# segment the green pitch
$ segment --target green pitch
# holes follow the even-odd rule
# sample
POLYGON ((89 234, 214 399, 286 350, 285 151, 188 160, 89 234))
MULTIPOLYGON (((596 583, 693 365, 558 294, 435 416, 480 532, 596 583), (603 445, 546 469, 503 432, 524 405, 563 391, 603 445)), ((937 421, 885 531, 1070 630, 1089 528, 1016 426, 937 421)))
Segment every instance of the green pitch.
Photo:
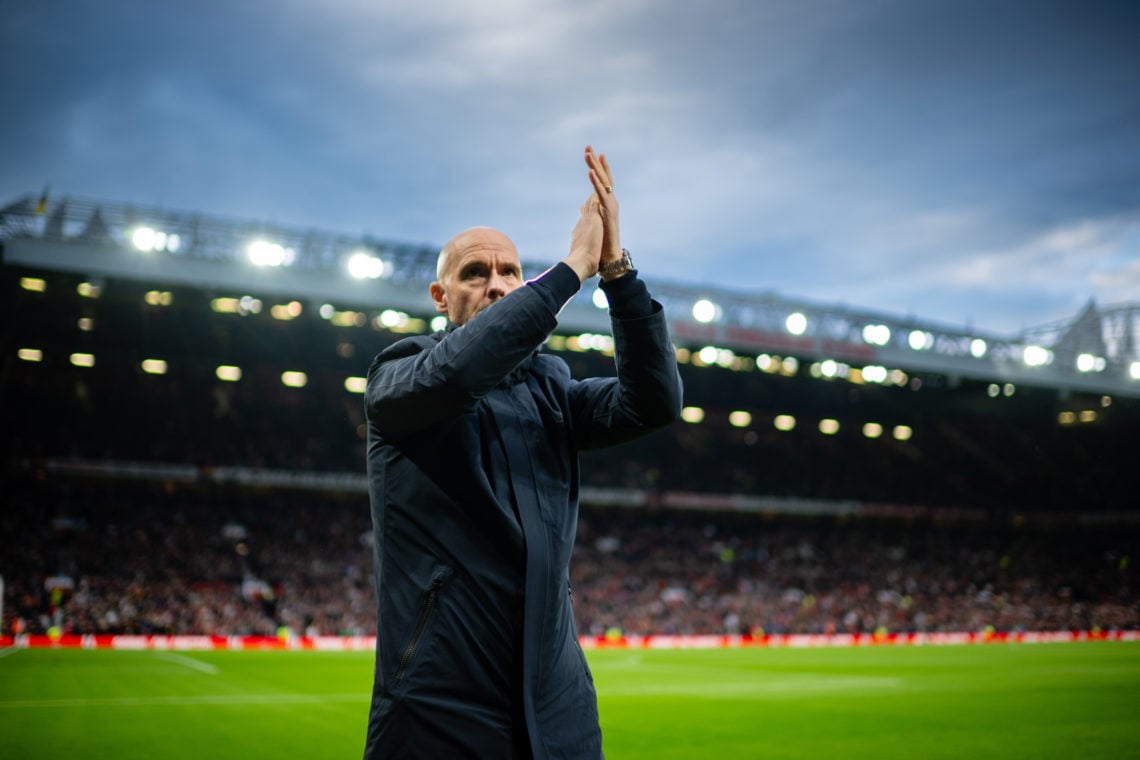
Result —
MULTIPOLYGON (((1140 643, 1104 643, 794 650, 770 649, 691 651, 600 651, 588 653, 598 687, 606 753, 611 758, 907 758, 1140 758, 1140 643)), ((260 757, 355 758, 361 755, 371 676, 371 654, 294 652, 135 652, 48 650, 0 651, 0 758, 256 758, 260 757)))

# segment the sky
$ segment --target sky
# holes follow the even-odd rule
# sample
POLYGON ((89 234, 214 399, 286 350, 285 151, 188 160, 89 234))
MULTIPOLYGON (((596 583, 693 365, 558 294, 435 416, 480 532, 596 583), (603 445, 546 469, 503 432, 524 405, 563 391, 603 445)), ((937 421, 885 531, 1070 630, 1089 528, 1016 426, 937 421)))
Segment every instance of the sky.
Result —
POLYGON ((532 0, 242 0, 177 2, 7 0, 0 24, 0 61, 4 114, 0 119, 0 204, 42 192, 148 205, 437 246, 472 224, 499 227, 515 240, 525 261, 552 262, 564 257, 579 207, 590 190, 581 153, 588 143, 609 157, 621 206, 622 238, 644 278, 839 304, 1002 334, 1074 317, 1091 298, 1103 305, 1140 302, 1140 2, 969 0, 532 0))

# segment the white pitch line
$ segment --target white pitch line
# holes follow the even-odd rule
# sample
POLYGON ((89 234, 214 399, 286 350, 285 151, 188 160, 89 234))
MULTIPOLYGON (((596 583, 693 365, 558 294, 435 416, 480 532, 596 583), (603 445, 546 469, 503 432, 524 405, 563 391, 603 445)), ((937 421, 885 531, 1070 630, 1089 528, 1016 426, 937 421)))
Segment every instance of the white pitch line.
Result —
POLYGON ((18 700, 0 700, 0 710, 12 708, 111 707, 162 706, 211 705, 236 705, 259 704, 271 705, 286 704, 319 704, 335 702, 356 702, 367 703, 370 695, 366 692, 347 694, 262 694, 150 697, 93 698, 18 700))
POLYGON ((0 658, 8 656, 15 653, 17 651, 19 651, 19 647, 13 646, 1 649, 0 650, 0 658))
POLYGON ((212 665, 197 660, 187 656, 166 652, 154 652, 155 657, 182 665, 210 675, 216 675, 220 672, 218 668, 212 665))

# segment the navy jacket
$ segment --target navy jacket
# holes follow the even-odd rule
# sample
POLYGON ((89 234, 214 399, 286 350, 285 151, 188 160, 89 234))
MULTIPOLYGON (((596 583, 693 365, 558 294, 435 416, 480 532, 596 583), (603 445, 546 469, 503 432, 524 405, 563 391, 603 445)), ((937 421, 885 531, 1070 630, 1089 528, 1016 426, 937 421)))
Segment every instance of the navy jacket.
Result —
POLYGON ((581 285, 570 267, 560 264, 479 313, 464 326, 399 341, 378 355, 370 368, 365 401, 369 427, 368 468, 374 534, 378 621, 374 684, 365 757, 598 758, 602 753, 593 680, 579 645, 571 604, 568 569, 578 515, 579 450, 624 442, 677 419, 681 405, 681 386, 662 311, 633 273, 603 285, 610 299, 618 378, 572 379, 563 360, 537 350, 555 328, 558 311, 581 285))

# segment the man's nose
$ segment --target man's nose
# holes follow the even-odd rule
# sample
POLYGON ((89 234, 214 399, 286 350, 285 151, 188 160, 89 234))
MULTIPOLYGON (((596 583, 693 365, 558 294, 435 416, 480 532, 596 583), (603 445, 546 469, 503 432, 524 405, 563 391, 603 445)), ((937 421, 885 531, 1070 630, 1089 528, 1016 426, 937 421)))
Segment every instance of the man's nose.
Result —
POLYGON ((495 300, 506 294, 506 283, 505 278, 498 274, 492 274, 488 286, 488 297, 495 300))

